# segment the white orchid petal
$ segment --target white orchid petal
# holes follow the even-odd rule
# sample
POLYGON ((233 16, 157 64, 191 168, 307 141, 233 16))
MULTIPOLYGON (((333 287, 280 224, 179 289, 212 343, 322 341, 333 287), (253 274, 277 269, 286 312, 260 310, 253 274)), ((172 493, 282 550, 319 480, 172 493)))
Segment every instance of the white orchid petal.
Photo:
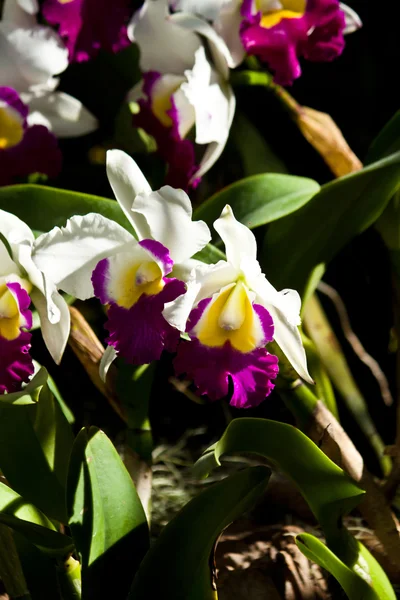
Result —
POLYGON ((196 53, 195 64, 191 71, 184 71, 188 82, 182 84, 181 88, 191 104, 193 105, 195 111, 196 127, 196 143, 201 144, 207 144, 211 142, 225 143, 229 133, 229 104, 228 99, 222 88, 223 83, 216 74, 212 72, 211 66, 205 55, 204 48, 200 48, 196 53))
POLYGON ((112 189, 118 202, 126 216, 133 226, 138 236, 142 239, 150 237, 147 225, 145 221, 133 217, 131 210, 134 200, 139 193, 150 194, 152 190, 150 186, 137 164, 129 155, 122 151, 118 150, 111 150, 107 152, 107 161, 106 165, 108 178, 112 189))
POLYGON ((81 299, 86 299, 93 296, 93 287, 91 281, 91 274, 98 262, 102 259, 116 252, 132 241, 132 237, 126 230, 116 223, 98 214, 93 213, 83 216, 75 216, 68 220, 65 227, 60 228, 56 227, 48 233, 42 235, 35 241, 32 256, 35 265, 52 281, 61 289, 70 294, 81 299))
POLYGON ((221 214, 220 218, 214 222, 214 227, 224 243, 226 251, 227 260, 236 268, 240 269, 243 258, 248 257, 255 260, 257 253, 257 246, 255 236, 248 227, 237 221, 230 206, 226 205, 221 214))
POLYGON ((48 349, 54 361, 59 364, 66 346, 70 330, 70 315, 68 305, 60 294, 54 293, 52 299, 59 313, 59 318, 57 323, 51 323, 48 318, 48 304, 44 295, 38 289, 34 289, 31 294, 32 301, 38 312, 40 320, 43 338, 48 349))
POLYGON ((230 68, 236 68, 244 60, 246 53, 241 40, 240 33, 240 25, 242 20, 241 9, 242 0, 228 0, 223 6, 214 22, 214 28, 218 34, 224 41, 229 51, 231 59, 229 64, 230 68))
MULTIPOLYGON (((64 71, 68 65, 68 51, 58 34, 49 27, 39 25, 29 28, 15 27, 3 22, 0 28, 0 32, 3 39, 0 63, 2 72, 4 64, 15 71, 14 79, 18 82, 18 91, 28 91, 29 87, 38 84, 44 84, 55 75, 64 71), (3 47, 7 41, 7 47, 3 47), (2 55, 5 49, 6 54, 2 55)), ((2 73, 0 84, 5 84, 3 77, 2 73)))
POLYGON ((29 253, 34 240, 34 236, 30 228, 20 219, 14 215, 0 209, 0 233, 7 241, 10 247, 12 254, 12 259, 19 265, 19 244, 26 243, 29 249, 29 253))
POLYGON ((198 15, 210 21, 213 21, 217 18, 218 14, 226 0, 173 0, 171 4, 174 10, 198 15))
POLYGON ((128 34, 131 40, 138 44, 140 51, 140 66, 143 71, 156 71, 162 74, 169 74, 182 75, 185 69, 192 68, 194 61, 194 54, 201 44, 200 40, 196 34, 175 24, 170 17, 168 9, 168 0, 146 0, 141 8, 135 14, 128 28, 128 34))
POLYGON ((171 20, 178 25, 186 30, 194 32, 206 38, 209 44, 214 65, 219 73, 227 80, 229 76, 229 68, 236 66, 233 58, 223 38, 218 34, 214 28, 201 18, 197 17, 194 14, 180 13, 172 15, 171 20))
POLYGON ((339 4, 341 10, 344 12, 345 18, 345 28, 343 31, 344 35, 350 34, 356 31, 362 27, 362 22, 358 14, 350 7, 343 3, 339 4))
POLYGON ((226 137, 217 142, 211 142, 208 146, 201 160, 199 168, 192 177, 191 181, 203 176, 215 163, 222 153, 226 144, 233 119, 235 113, 236 101, 233 91, 230 85, 226 84, 221 84, 220 91, 227 96, 227 104, 221 102, 219 105, 220 117, 221 123, 224 123, 223 128, 226 133, 226 137), (227 113, 221 111, 221 109, 225 110, 227 106, 227 113))
POLYGON ((113 346, 107 346, 103 355, 100 362, 99 369, 100 378, 104 383, 106 380, 107 374, 112 363, 116 359, 117 353, 113 346))
POLYGON ((132 209, 135 221, 138 217, 146 220, 151 237, 165 246, 170 252, 171 257, 175 263, 180 263, 190 258, 204 247, 210 241, 211 237, 208 227, 204 221, 192 221, 192 206, 189 198, 183 190, 176 190, 169 186, 164 186, 158 191, 148 195, 140 194, 135 199, 132 209))
POLYGON ((298 328, 290 323, 288 321, 283 313, 275 307, 269 306, 267 308, 271 315, 274 323, 274 339, 299 376, 312 385, 314 382, 308 372, 306 355, 298 328))
POLYGON ((32 27, 36 25, 36 18, 35 16, 38 11, 38 7, 37 2, 28 0, 19 1, 15 0, 5 0, 2 12, 2 20, 19 27, 32 27))
POLYGON ((12 260, 6 247, 0 237, 0 277, 2 277, 11 274, 15 274, 19 275, 20 271, 18 265, 12 260))
POLYGON ((69 137, 75 137, 85 135, 94 131, 98 128, 98 121, 82 104, 79 100, 69 95, 62 92, 55 92, 42 95, 32 99, 29 104, 30 109, 30 113, 28 117, 28 125, 41 124, 46 125, 58 138, 69 137))

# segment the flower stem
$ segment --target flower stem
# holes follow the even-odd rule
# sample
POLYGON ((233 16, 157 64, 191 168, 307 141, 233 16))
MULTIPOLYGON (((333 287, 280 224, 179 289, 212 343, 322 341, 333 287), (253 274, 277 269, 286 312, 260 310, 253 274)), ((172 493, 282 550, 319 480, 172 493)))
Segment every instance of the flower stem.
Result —
POLYGON ((315 293, 308 301, 305 307, 303 317, 306 328, 317 349, 323 363, 334 385, 344 400, 346 406, 351 413, 371 445, 377 457, 383 473, 385 476, 391 471, 392 460, 384 454, 385 446, 369 414, 366 402, 352 375, 340 344, 315 293))
POLYGON ((82 586, 81 579, 81 564, 71 556, 63 563, 58 565, 58 576, 63 600, 80 600, 82 596, 81 591, 82 586))

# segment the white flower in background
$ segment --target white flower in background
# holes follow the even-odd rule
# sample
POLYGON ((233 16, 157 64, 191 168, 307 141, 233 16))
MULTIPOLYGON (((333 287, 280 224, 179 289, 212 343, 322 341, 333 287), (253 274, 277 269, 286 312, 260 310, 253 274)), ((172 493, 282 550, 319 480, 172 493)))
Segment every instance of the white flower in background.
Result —
POLYGON ((84 135, 96 129, 98 125, 95 117, 75 98, 65 93, 55 91, 59 81, 56 77, 68 67, 68 51, 58 34, 49 27, 37 24, 36 15, 38 8, 36 0, 5 0, 0 23, 0 86, 7 86, 17 91, 23 101, 29 105, 30 112, 27 125, 44 125, 58 137, 72 137, 84 135))
POLYGON ((209 24, 194 15, 179 14, 173 15, 169 13, 167 0, 146 0, 140 10, 135 14, 128 30, 131 40, 138 44, 140 51, 140 65, 144 77, 129 94, 128 100, 138 102, 141 111, 134 117, 134 124, 144 130, 155 138, 159 154, 168 164, 167 182, 174 187, 185 189, 196 184, 218 159, 226 144, 235 109, 235 98, 231 87, 227 82, 231 57, 226 45, 209 24), (194 143, 187 137, 193 128, 195 132, 194 143), (203 147, 201 159, 197 159, 199 147, 203 147), (206 45, 209 50, 210 61, 206 52, 206 45))

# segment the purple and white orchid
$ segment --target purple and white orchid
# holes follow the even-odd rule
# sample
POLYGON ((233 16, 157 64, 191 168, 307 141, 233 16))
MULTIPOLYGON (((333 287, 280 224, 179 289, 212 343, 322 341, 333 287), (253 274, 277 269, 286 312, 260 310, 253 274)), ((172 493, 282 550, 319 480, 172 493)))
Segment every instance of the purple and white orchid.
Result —
POLYGON ((131 233, 115 222, 97 214, 70 218, 64 228, 56 228, 42 237, 35 254, 35 264, 50 273, 59 288, 81 299, 97 296, 103 304, 108 306, 108 320, 106 324, 109 348, 105 353, 102 368, 103 374, 118 353, 129 363, 142 364, 158 359, 164 349, 174 351, 178 345, 180 333, 163 318, 164 307, 186 292, 185 283, 177 277, 183 272, 187 261, 210 241, 210 231, 203 221, 192 222, 192 207, 186 192, 166 186, 154 192, 136 164, 126 153, 116 150, 107 152, 107 175, 118 202, 133 229, 131 233))
POLYGON ((221 215, 214 225, 225 245, 227 260, 213 265, 199 265, 194 268, 188 281, 186 294, 167 307, 163 314, 170 324, 189 334, 191 341, 181 341, 174 364, 178 375, 185 373, 193 380, 201 394, 207 394, 212 401, 227 395, 233 385, 231 404, 240 408, 256 407, 274 388, 272 381, 278 374, 278 358, 267 351, 266 344, 274 339, 298 374, 308 382, 312 382, 307 370, 306 357, 298 329, 300 322, 300 296, 293 290, 277 291, 265 277, 256 258, 257 247, 254 235, 247 227, 236 220, 230 207, 226 206, 221 215))
POLYGON ((31 336, 28 330, 32 327, 32 315, 29 309, 31 301, 38 311, 43 337, 49 351, 55 361, 60 362, 69 334, 70 320, 68 306, 45 271, 40 270, 33 261, 37 244, 40 245, 40 237, 35 240, 34 235, 27 225, 13 214, 0 210, 0 394, 18 391, 22 383, 27 382, 35 370, 29 353, 31 336))
POLYGON ((11 184, 21 178, 25 178, 31 174, 38 173, 53 177, 57 176, 61 168, 62 156, 55 137, 47 128, 41 125, 35 125, 29 126, 27 121, 29 110, 14 89, 0 86, 0 186, 11 184))
POLYGON ((230 51, 235 66, 241 63, 246 54, 255 55, 265 62, 274 73, 275 81, 282 85, 289 85, 302 74, 299 59, 303 57, 312 61, 330 61, 340 55, 344 47, 344 34, 350 33, 361 27, 361 22, 357 14, 350 8, 336 0, 171 0, 170 5, 177 11, 192 12, 213 23, 213 27, 225 41, 230 51))
POLYGON ((217 160, 226 144, 235 109, 235 97, 227 81, 230 56, 226 45, 209 24, 194 16, 169 13, 167 0, 146 0, 141 8, 135 15, 128 30, 131 39, 138 44, 140 51, 140 65, 143 72, 143 80, 130 92, 128 100, 139 103, 140 112, 134 116, 134 124, 153 136, 157 144, 158 152, 168 165, 166 182, 174 187, 185 189, 196 184, 217 160), (187 136, 195 128, 195 145, 187 136), (209 46, 212 62, 206 56, 205 41, 209 46), (201 159, 197 159, 199 147, 204 146, 201 159))
POLYGON ((58 34, 49 27, 37 24, 38 3, 34 0, 5 0, 0 23, 0 86, 7 86, 15 89, 30 109, 27 119, 28 125, 44 125, 58 137, 72 137, 84 135, 96 129, 98 124, 94 116, 75 98, 63 92, 55 91, 59 81, 56 76, 64 71, 68 65, 68 51, 58 34))

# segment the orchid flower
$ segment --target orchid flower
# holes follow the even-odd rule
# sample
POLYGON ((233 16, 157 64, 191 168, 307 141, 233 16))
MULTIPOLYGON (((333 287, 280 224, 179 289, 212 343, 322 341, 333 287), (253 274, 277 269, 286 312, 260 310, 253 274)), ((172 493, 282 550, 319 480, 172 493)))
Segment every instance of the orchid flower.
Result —
POLYGON ((107 172, 110 183, 119 204, 132 227, 131 233, 116 223, 98 214, 91 214, 81 217, 71 217, 64 228, 56 228, 43 237, 35 255, 35 263, 39 268, 50 270, 52 279, 59 288, 83 300, 96 295, 108 309, 108 319, 106 327, 110 334, 107 340, 109 346, 102 364, 103 375, 118 352, 129 363, 143 364, 159 358, 163 349, 175 350, 181 334, 163 318, 164 306, 186 292, 185 282, 172 276, 173 267, 181 267, 210 241, 210 231, 203 221, 192 222, 192 206, 185 192, 166 186, 154 192, 134 161, 122 151, 112 150, 107 153, 107 172), (79 270, 74 266, 77 260, 80 266, 79 270))
POLYGON ((70 320, 68 306, 45 271, 38 269, 33 260, 36 247, 40 242, 40 236, 36 241, 32 232, 26 224, 17 217, 0 209, 0 393, 17 391, 22 383, 26 382, 34 371, 32 360, 29 354, 31 335, 28 331, 32 325, 32 315, 29 309, 31 300, 39 315, 43 337, 50 353, 56 362, 60 362, 69 334, 70 320))
POLYGON ((174 364, 178 375, 185 373, 194 381, 201 394, 207 394, 212 401, 228 394, 230 381, 233 385, 231 405, 244 408, 258 405, 274 387, 272 381, 278 373, 278 358, 268 353, 265 347, 268 342, 275 341, 299 375, 307 381, 312 382, 307 370, 306 357, 298 329, 300 322, 300 298, 297 292, 289 289, 278 292, 265 277, 256 258, 257 247, 254 235, 247 227, 236 220, 230 206, 226 206, 214 226, 225 245, 227 260, 213 265, 202 265, 194 268, 187 286, 187 293, 166 308, 163 314, 170 324, 189 334, 191 341, 181 341, 174 364))
POLYGON ((44 0, 42 7, 43 14, 47 21, 52 25, 58 26, 58 32, 68 48, 70 60, 79 62, 86 61, 96 55, 102 49, 112 52, 116 52, 126 47, 130 44, 127 34, 127 24, 133 13, 132 0, 115 0, 111 3, 107 0, 44 0))
POLYGON ((199 180, 214 164, 222 152, 227 140, 235 109, 235 99, 232 89, 227 82, 230 54, 224 42, 207 23, 194 16, 169 14, 166 0, 146 0, 140 10, 136 13, 128 31, 132 41, 136 41, 140 50, 140 66, 143 72, 143 79, 130 93, 128 99, 139 103, 140 112, 134 116, 134 124, 153 136, 157 144, 158 152, 168 165, 167 182, 174 187, 186 189, 197 184, 199 180), (195 127, 195 145, 205 146, 201 160, 197 163, 195 146, 187 136, 195 127), (213 64, 207 59, 204 44, 206 39, 213 59, 213 64))
POLYGON ((54 177, 58 174, 61 168, 62 156, 54 136, 47 128, 41 125, 28 126, 27 120, 28 116, 28 108, 21 100, 16 91, 11 88, 0 86, 0 185, 8 185, 18 178, 23 178, 33 173, 38 173, 54 177))
POLYGON ((330 61, 340 55, 344 47, 344 34, 350 33, 361 27, 361 21, 357 14, 350 8, 336 0, 205 0, 171 0, 170 4, 176 10, 195 13, 212 22, 215 29, 225 41, 230 51, 235 66, 241 63, 246 53, 257 56, 267 63, 275 75, 275 81, 282 85, 290 85, 301 73, 299 58, 303 57, 312 61, 330 61))
POLYGON ((28 125, 40 124, 47 127, 58 137, 72 137, 84 135, 97 129, 97 120, 77 99, 65 93, 55 91, 59 81, 55 76, 63 72, 68 67, 68 51, 58 34, 49 27, 37 24, 36 15, 38 8, 36 0, 5 0, 0 25, 0 85, 12 87, 20 94, 22 100, 29 105, 30 111, 28 118, 28 125))

